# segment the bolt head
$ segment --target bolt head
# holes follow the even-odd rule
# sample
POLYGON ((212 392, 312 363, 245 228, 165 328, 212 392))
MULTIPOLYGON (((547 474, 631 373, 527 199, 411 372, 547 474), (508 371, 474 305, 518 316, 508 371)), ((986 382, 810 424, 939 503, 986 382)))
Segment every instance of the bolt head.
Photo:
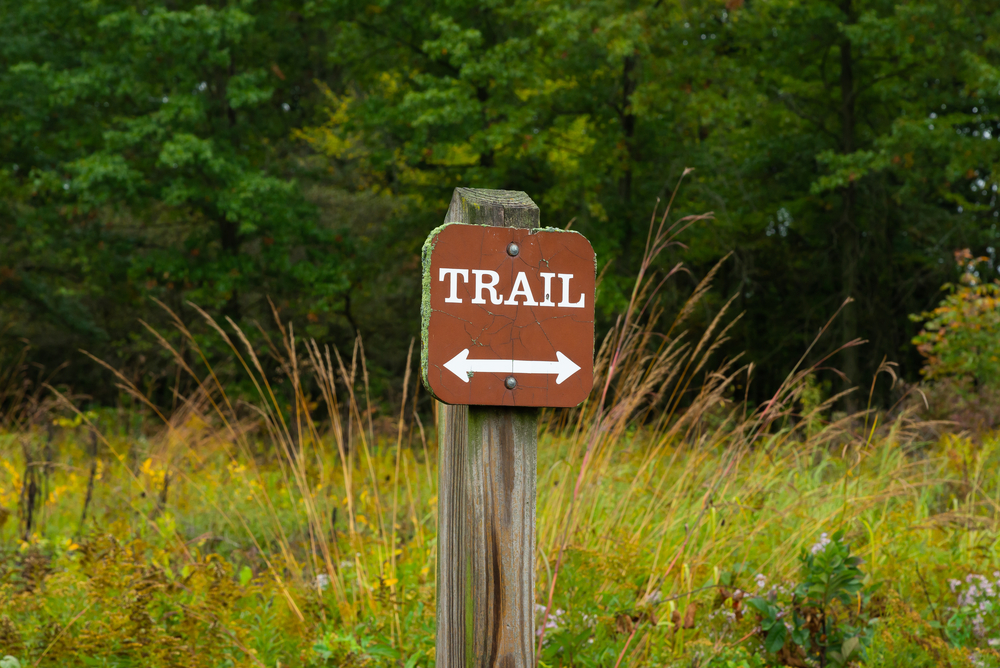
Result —
POLYGON ((517 382, 515 376, 508 376, 504 382, 505 386, 508 390, 512 390, 516 388, 517 382))
POLYGON ((514 257, 518 255, 520 250, 519 245, 513 242, 508 245, 506 250, 509 256, 514 257))

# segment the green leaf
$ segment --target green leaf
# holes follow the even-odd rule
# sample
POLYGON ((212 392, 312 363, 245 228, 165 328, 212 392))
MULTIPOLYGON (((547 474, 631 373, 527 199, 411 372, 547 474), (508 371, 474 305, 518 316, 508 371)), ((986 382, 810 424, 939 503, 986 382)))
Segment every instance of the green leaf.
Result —
POLYGON ((400 658, 399 652, 391 647, 383 645, 377 645, 373 646, 365 647, 365 653, 374 656, 396 659, 400 658))
POLYGON ((788 634, 787 627, 780 621, 773 625, 767 635, 765 641, 765 649, 772 654, 778 652, 784 645, 788 634))
POLYGON ((860 648, 860 639, 855 635, 844 640, 841 649, 841 653, 845 660, 850 660, 853 656, 860 648))
POLYGON ((758 611, 764 618, 773 620, 776 614, 776 610, 766 599, 759 597, 753 597, 746 602, 748 606, 758 611))
POLYGON ((230 78, 227 85, 226 95, 231 107, 235 109, 256 106, 271 99, 274 93, 274 88, 265 84, 268 75, 260 68, 252 71, 243 73, 230 78))

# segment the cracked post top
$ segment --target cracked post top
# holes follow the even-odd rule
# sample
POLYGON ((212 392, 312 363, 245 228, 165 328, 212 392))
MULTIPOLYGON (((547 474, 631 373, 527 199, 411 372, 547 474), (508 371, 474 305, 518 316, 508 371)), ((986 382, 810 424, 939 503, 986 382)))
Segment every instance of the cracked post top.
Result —
POLYGON ((448 211, 445 217, 445 222, 484 225, 498 227, 535 228, 539 226, 540 214, 539 208, 524 191, 515 191, 466 188, 456 188, 448 211))

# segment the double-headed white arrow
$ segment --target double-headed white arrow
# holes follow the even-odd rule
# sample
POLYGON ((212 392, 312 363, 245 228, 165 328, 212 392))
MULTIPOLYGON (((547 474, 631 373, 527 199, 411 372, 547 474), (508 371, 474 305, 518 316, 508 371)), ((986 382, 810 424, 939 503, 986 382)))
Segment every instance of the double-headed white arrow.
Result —
POLYGON ((464 382, 469 382, 470 374, 475 372, 492 373, 537 374, 556 375, 556 384, 561 384, 581 368, 561 352, 556 352, 557 361, 513 360, 489 359, 469 359, 469 349, 465 349, 443 365, 464 382))

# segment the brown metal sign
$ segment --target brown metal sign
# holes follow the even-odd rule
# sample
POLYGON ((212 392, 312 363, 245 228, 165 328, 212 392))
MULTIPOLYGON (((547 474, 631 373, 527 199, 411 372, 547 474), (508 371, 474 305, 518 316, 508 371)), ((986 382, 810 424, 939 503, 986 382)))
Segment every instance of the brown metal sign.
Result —
POLYGON ((438 400, 450 404, 551 407, 574 407, 587 398, 593 384, 595 270, 595 254, 589 242, 581 234, 552 229, 519 229, 451 223, 435 229, 425 243, 423 253, 422 346, 422 373, 425 385, 438 400))

